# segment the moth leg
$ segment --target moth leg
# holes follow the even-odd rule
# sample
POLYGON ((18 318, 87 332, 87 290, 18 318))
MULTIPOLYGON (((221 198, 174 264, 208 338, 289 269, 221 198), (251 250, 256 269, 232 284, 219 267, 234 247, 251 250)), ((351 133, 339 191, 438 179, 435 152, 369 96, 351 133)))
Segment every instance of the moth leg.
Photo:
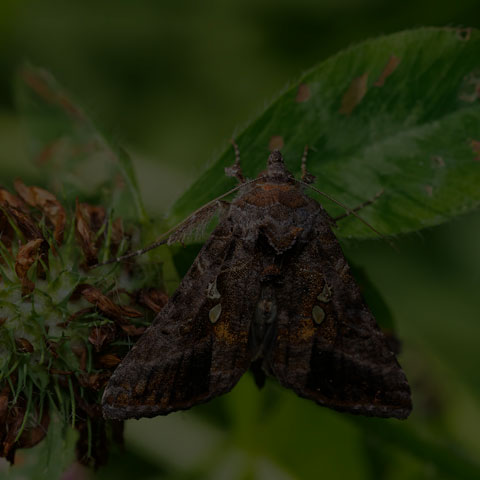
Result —
POLYGON ((306 161, 307 159, 309 149, 308 145, 305 145, 304 150, 301 161, 301 169, 302 175, 301 180, 305 183, 310 184, 314 182, 315 180, 315 176, 307 171, 306 161))
POLYGON ((243 174, 240 164, 240 152, 238 146, 233 139, 231 142, 233 146, 235 153, 235 160, 234 164, 230 167, 225 168, 225 173, 227 176, 234 177, 238 179, 239 183, 245 183, 246 180, 243 174))
POLYGON ((351 215, 353 211, 355 213, 356 213, 364 208, 369 205, 373 204, 384 192, 382 188, 375 196, 359 205, 353 209, 348 211, 345 213, 339 216, 334 218, 335 221, 338 221, 347 217, 351 215))

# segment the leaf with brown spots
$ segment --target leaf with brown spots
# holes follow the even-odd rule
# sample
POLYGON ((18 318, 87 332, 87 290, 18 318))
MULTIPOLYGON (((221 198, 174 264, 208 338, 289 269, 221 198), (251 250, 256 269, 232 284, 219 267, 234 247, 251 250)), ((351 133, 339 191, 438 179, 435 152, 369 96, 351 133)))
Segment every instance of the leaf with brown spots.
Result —
POLYGON ((352 80, 349 87, 343 96, 339 113, 345 115, 351 115, 354 110, 360 103, 364 97, 367 91, 368 79, 368 73, 364 73, 364 74, 352 80))
MULTIPOLYGON (((318 188, 353 208, 383 189, 385 193, 372 208, 365 211, 366 220, 387 236, 415 231, 437 225, 480 206, 480 170, 470 145, 470 139, 480 140, 480 30, 470 29, 463 32, 468 41, 459 38, 459 30, 455 28, 418 28, 372 39, 350 47, 313 67, 287 89, 234 137, 241 154, 242 169, 246 178, 255 178, 264 167, 264 155, 272 136, 282 135, 284 141, 281 150, 291 171, 298 178, 301 173, 301 157, 306 144, 311 147, 308 159, 309 170, 316 178, 318 188), (311 92, 308 101, 299 103, 297 99, 303 88, 307 84, 311 92), (429 163, 433 155, 443 157, 445 168, 437 168, 429 163), (423 185, 433 185, 435 194, 427 198, 423 185), (383 88, 373 86, 375 82, 384 83, 383 88)), ((223 176, 223 168, 234 161, 234 153, 229 146, 223 150, 205 172, 174 204, 169 214, 167 227, 173 227, 203 205, 232 188, 232 180, 223 176)), ((353 217, 339 223, 336 236, 359 241, 375 235, 353 217)), ((333 217, 343 214, 340 207, 325 200, 324 206, 333 217)))
POLYGON ((296 98, 295 97, 296 102, 301 103, 305 102, 309 100, 311 96, 311 92, 308 84, 301 83, 298 87, 296 98))
POLYGON ((374 86, 380 87, 384 86, 385 82, 390 75, 395 71, 400 63, 400 59, 394 55, 391 55, 388 61, 376 82, 375 81, 374 86))

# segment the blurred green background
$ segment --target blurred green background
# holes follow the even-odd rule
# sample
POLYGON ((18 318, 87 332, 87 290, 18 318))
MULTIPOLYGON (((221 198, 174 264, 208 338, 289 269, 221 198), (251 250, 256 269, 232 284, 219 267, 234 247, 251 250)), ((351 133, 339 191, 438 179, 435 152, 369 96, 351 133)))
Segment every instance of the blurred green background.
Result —
MULTIPOLYGON (((168 2, 160 0, 48 1, 0 0, 0 183, 7 183, 16 176, 28 177, 31 171, 22 124, 16 112, 13 84, 15 69, 26 60, 49 69, 87 112, 133 154, 143 196, 151 216, 160 218, 222 148, 235 131, 255 115, 282 87, 308 68, 341 49, 367 38, 421 25, 480 26, 480 2, 472 0, 383 2, 379 0, 289 0, 226 0, 168 2)), ((480 359, 478 343, 480 338, 480 214, 474 212, 446 225, 397 240, 399 253, 376 241, 344 245, 349 258, 362 267, 384 297, 393 313, 404 351, 400 357, 414 392, 415 411, 407 422, 360 420, 324 409, 285 391, 271 381, 263 391, 256 390, 250 377, 245 376, 233 393, 204 406, 163 418, 129 422, 126 429, 127 454, 114 455, 110 465, 96 474, 100 478, 165 478, 270 479, 478 478, 474 463, 480 456, 480 359)), ((76 478, 90 477, 88 472, 78 469, 69 473, 76 478)))

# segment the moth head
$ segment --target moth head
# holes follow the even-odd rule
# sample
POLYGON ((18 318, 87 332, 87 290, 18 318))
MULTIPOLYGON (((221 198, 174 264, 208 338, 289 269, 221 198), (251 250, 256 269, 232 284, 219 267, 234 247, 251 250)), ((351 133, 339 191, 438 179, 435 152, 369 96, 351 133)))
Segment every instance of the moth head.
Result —
POLYGON ((267 164, 267 177, 284 177, 287 173, 284 162, 283 157, 279 150, 274 150, 269 156, 267 164))

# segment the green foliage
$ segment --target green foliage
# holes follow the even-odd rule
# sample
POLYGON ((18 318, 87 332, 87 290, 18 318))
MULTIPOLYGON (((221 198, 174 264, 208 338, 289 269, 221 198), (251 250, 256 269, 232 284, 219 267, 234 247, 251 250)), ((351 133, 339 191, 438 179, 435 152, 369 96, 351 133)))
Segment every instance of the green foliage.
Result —
MULTIPOLYGON (((480 84, 480 32, 473 30, 423 28, 366 41, 325 61, 301 77, 297 83, 290 87, 235 138, 241 150, 242 168, 252 178, 265 168, 269 147, 280 144, 289 169, 299 177, 300 160, 305 145, 309 145, 308 169, 317 177, 318 187, 352 208, 371 198, 380 190, 384 192, 373 206, 362 211, 362 216, 384 234, 399 234, 438 224, 480 205, 480 134, 480 105, 478 88, 480 84)), ((224 176, 224 168, 234 161, 234 150, 230 146, 175 204, 170 222, 175 223, 200 206, 231 188, 234 182, 224 176)), ((355 219, 342 220, 338 235, 356 238, 370 237, 375 234, 355 219)), ((319 199, 334 216, 344 212, 324 198, 319 199)))
POLYGON ((141 222, 146 222, 146 215, 138 188, 137 181, 129 155, 92 122, 48 72, 27 65, 20 71, 17 86, 18 103, 25 123, 30 132, 29 141, 29 153, 32 160, 42 171, 42 178, 48 182, 47 186, 62 194, 66 200, 72 202, 79 196, 85 201, 110 205, 125 218, 132 218, 141 222))

